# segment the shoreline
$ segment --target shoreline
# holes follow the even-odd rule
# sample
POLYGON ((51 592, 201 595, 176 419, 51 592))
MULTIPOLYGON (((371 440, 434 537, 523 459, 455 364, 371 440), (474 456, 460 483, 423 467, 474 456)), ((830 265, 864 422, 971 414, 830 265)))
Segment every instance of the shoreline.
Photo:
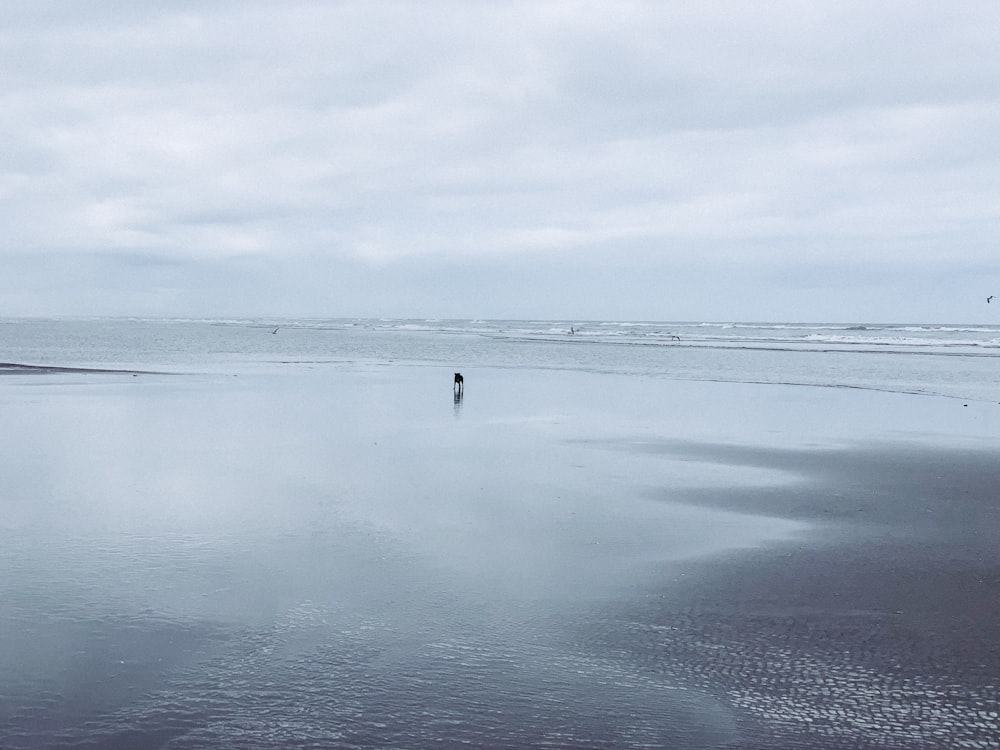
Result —
POLYGON ((158 371, 129 369, 47 365, 40 365, 17 363, 0 362, 0 375, 67 374, 103 374, 164 375, 168 373, 158 371))

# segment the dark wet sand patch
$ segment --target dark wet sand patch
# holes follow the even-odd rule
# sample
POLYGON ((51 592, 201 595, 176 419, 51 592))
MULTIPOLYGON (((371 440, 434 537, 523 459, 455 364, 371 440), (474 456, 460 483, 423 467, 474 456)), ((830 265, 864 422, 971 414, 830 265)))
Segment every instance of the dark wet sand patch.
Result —
POLYGON ((712 695, 735 712, 744 738, 738 747, 799 748, 881 747, 885 748, 1000 747, 1000 462, 989 452, 949 449, 864 447, 850 450, 792 451, 674 444, 644 447, 703 461, 785 469, 798 473, 802 481, 776 488, 689 491, 683 499, 696 504, 818 521, 817 542, 790 543, 671 568, 662 587, 647 590, 644 603, 615 611, 618 627, 593 627, 591 647, 621 654, 647 670, 712 695))
POLYGON ((164 374, 151 371, 126 369, 72 367, 45 365, 36 365, 17 363, 0 363, 0 375, 9 374, 129 374, 137 375, 142 374, 164 374))

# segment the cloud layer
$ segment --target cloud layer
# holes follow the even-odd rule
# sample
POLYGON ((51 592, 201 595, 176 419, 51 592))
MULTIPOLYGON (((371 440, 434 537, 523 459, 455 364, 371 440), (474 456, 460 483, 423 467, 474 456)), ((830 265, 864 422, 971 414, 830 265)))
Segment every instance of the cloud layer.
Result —
POLYGON ((979 296, 1000 290, 1000 156, 1000 60, 994 52, 1000 6, 992 2, 773 2, 301 2, 11 2, 0 8, 0 134, 5 144, 0 181, 1 261, 10 269, 0 287, 0 314, 97 313, 528 316, 581 317, 972 320, 984 314, 979 296))

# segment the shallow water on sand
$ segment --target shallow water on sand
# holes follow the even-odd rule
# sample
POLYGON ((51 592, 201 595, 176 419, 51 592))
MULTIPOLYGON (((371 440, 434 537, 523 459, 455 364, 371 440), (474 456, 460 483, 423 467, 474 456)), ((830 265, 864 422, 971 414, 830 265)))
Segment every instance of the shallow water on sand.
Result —
MULTIPOLYGON (((670 561, 794 537, 805 524, 653 501, 639 491, 662 480, 663 466, 638 453, 609 451, 584 440, 602 411, 580 407, 602 390, 595 376, 543 375, 525 396, 518 378, 500 374, 474 379, 462 403, 455 402, 438 369, 349 366, 227 376, 13 376, 3 392, 9 429, 3 435, 4 514, 0 527, 0 743, 5 747, 110 746, 219 747, 412 747, 465 742, 484 747, 546 744, 563 747, 714 746, 732 733, 725 710, 684 686, 633 672, 574 643, 572 624, 642 581, 661 575, 670 561)), ((619 421, 603 416, 604 436, 633 432, 628 414, 619 421)), ((706 482, 699 471, 678 464, 679 486, 706 482)), ((781 474, 745 471, 746 482, 786 481, 781 474)))

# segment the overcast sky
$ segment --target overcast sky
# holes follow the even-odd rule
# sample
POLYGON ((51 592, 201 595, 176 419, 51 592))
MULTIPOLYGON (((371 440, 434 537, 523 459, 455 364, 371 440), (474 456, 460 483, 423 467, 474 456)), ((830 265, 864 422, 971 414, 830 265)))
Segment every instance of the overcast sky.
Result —
POLYGON ((728 2, 684 0, 326 2, 242 0, 2 0, 0 15, 0 315, 348 316, 781 321, 1000 322, 1000 306, 985 301, 1000 285, 1000 3, 924 0, 728 2))

